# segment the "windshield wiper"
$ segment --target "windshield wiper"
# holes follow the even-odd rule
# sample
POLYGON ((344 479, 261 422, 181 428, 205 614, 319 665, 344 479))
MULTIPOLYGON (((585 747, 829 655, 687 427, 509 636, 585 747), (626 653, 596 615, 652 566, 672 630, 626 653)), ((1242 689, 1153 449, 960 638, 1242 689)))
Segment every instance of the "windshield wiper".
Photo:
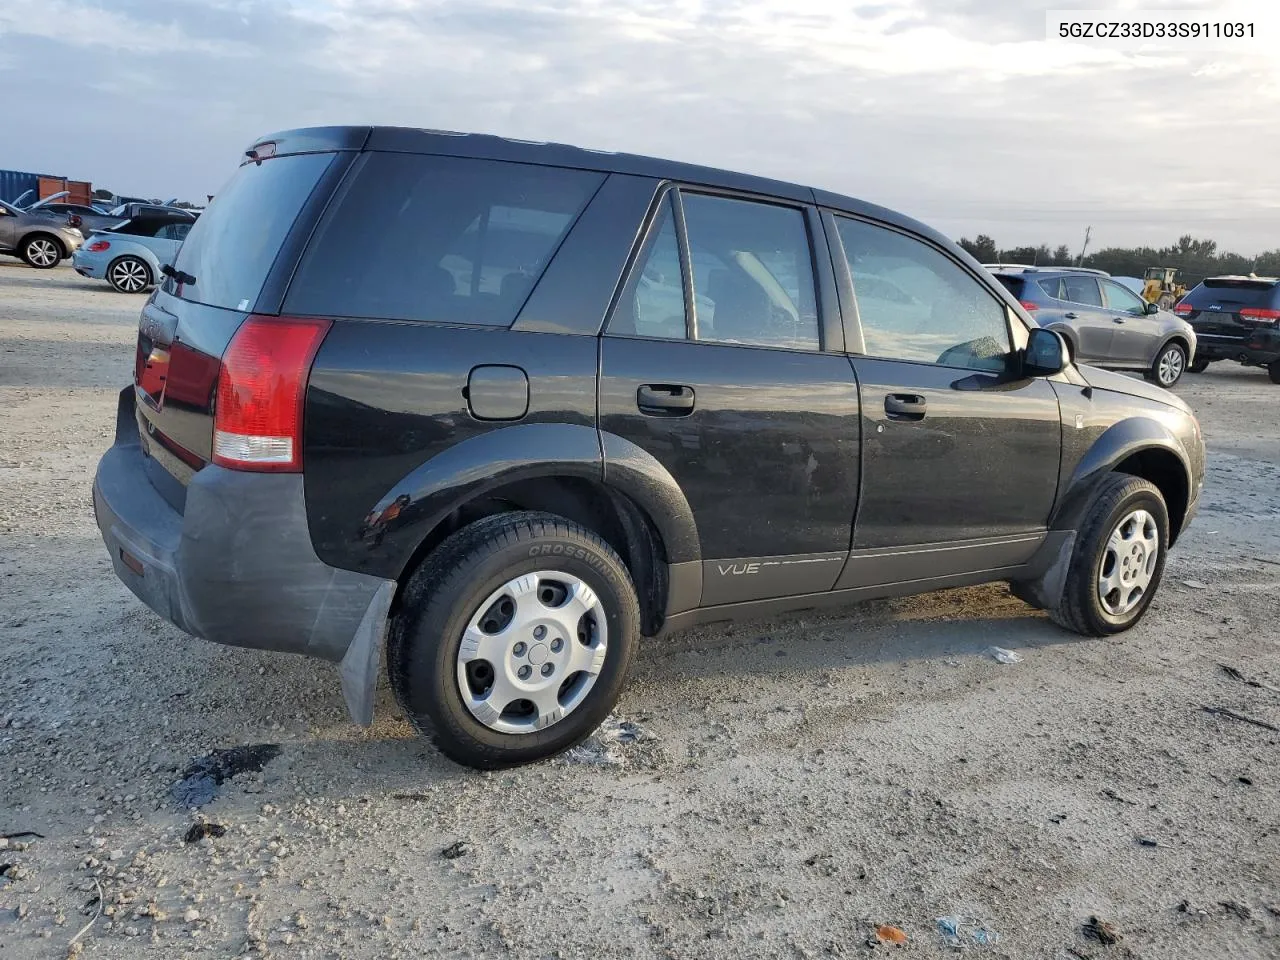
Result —
POLYGON ((187 285, 196 285, 196 277, 186 272, 175 269, 173 265, 169 264, 164 264, 161 268, 161 273, 180 284, 187 285))

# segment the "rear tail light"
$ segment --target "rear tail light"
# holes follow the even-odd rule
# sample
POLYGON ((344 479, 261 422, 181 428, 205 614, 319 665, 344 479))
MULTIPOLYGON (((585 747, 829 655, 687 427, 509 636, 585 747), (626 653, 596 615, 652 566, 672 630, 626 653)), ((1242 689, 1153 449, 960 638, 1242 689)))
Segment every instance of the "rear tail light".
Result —
POLYGON ((92 242, 88 247, 88 251, 98 253, 103 252, 109 249, 111 245, 109 241, 103 240, 92 242))
POLYGON ((1028 313, 1033 313, 1039 309, 1039 305, 1032 301, 1024 300, 1020 300, 1019 303, 1028 313))
POLYGON ((1184 303, 1178 303, 1174 308, 1174 312, 1180 315, 1187 315, 1193 312, 1193 308, 1190 304, 1184 303))
POLYGON ((1239 316, 1251 319, 1276 322, 1280 320, 1280 309, 1260 308, 1244 308, 1239 311, 1239 316))
POLYGON ((223 357, 217 385, 212 462, 227 468, 252 471, 297 472, 301 470, 302 423, 306 384, 314 357, 331 325, 329 320, 250 316, 240 327, 223 357))
POLYGON ((83 223, 82 217, 73 214, 68 216, 68 226, 75 228, 79 228, 83 223))

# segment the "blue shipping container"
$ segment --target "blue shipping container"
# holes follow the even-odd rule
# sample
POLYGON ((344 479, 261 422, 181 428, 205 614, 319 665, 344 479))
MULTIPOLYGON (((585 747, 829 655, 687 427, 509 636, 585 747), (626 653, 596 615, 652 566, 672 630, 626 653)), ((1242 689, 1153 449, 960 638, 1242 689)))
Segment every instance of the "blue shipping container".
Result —
POLYGON ((12 202, 29 189, 33 194, 23 203, 34 203, 38 197, 39 183, 39 174, 7 170, 0 170, 0 199, 12 202))

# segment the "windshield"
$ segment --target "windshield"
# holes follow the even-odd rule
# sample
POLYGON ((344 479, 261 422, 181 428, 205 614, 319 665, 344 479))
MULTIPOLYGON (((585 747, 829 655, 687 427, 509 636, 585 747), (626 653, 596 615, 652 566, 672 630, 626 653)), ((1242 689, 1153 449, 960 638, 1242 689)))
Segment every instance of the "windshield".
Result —
POLYGON ((1270 305, 1273 297, 1280 293, 1280 285, 1277 281, 1246 278, 1212 278, 1206 280, 1195 288, 1184 298, 1184 302, 1196 307, 1213 303, 1244 307, 1258 306, 1265 307, 1270 305))
POLYGON ((251 310, 286 235, 302 207, 335 155, 330 153, 289 155, 242 165, 193 225, 177 257, 175 269, 196 279, 181 286, 181 298, 209 305, 239 310, 251 310))

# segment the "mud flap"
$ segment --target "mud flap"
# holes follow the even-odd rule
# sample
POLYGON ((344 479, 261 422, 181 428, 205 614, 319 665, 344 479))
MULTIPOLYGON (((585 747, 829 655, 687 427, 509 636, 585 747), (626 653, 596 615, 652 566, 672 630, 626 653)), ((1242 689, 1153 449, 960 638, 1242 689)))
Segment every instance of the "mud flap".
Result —
POLYGON ((1055 608, 1060 603, 1071 561, 1077 535, 1075 530, 1067 531, 1052 531, 1040 549, 1039 556, 1032 561, 1031 568, 1043 570, 1040 574, 1029 579, 1010 581, 1009 585, 1012 593, 1020 599, 1039 609, 1048 610, 1055 608))
POLYGON ((350 644, 340 663, 340 673, 342 690, 352 721, 365 727, 372 723, 380 657, 388 621, 388 615, 396 585, 394 581, 385 581, 377 589, 357 628, 350 644))

